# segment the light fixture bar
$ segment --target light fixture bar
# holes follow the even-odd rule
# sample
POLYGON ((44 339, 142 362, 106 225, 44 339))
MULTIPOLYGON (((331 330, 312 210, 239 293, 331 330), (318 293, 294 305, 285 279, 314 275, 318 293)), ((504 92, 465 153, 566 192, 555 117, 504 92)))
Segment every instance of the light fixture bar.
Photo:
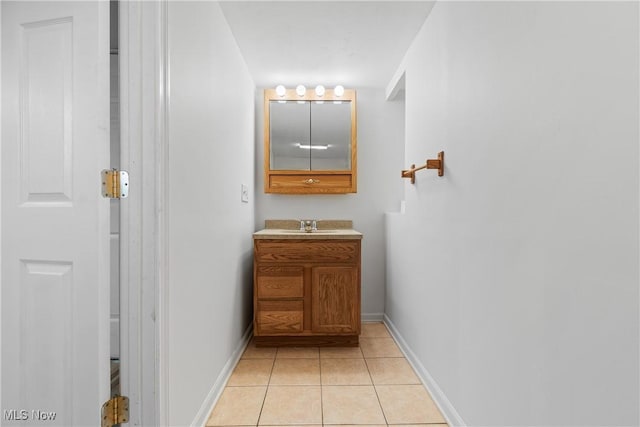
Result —
POLYGON ((274 100, 278 99, 283 100, 300 100, 331 101, 338 102, 351 99, 351 95, 346 95, 346 89, 341 85, 337 85, 332 89, 327 89, 324 85, 318 84, 315 88, 309 89, 303 84, 299 84, 293 88, 287 89, 284 85, 280 84, 274 88, 274 100))
POLYGON ((295 144, 300 148, 302 149, 306 149, 311 150, 311 149, 316 150, 326 150, 331 146, 329 145, 304 145, 299 143, 295 144))

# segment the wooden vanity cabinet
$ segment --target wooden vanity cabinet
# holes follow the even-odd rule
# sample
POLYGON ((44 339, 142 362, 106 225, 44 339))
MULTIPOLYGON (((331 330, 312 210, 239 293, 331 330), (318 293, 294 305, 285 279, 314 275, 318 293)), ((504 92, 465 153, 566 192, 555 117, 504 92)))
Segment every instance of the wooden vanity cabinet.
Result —
POLYGON ((361 273, 360 251, 362 243, 357 239, 329 240, 255 239, 254 244, 254 336, 257 345, 289 345, 304 346, 357 345, 361 326, 360 291, 361 273))

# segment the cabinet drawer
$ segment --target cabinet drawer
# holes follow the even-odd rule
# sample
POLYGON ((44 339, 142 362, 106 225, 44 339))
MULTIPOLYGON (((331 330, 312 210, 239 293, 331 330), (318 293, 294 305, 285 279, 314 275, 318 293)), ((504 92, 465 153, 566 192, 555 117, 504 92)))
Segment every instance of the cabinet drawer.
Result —
POLYGON ((257 273, 257 292, 258 298, 302 298, 304 295, 304 271, 302 267, 283 267, 275 266, 271 267, 263 266, 258 268, 257 273))
POLYGON ((257 323, 258 333, 262 335, 299 333, 303 331, 303 301, 258 301, 258 308, 257 323))
POLYGON ((256 252, 255 257, 258 262, 334 262, 357 263, 360 255, 360 244, 359 240, 334 242, 330 241, 284 241, 256 240, 255 246, 256 252))
POLYGON ((270 174, 269 179, 268 192, 275 193, 302 193, 306 194, 315 193, 342 193, 355 192, 355 187, 352 174, 346 173, 344 174, 318 175, 314 174, 286 175, 270 174))

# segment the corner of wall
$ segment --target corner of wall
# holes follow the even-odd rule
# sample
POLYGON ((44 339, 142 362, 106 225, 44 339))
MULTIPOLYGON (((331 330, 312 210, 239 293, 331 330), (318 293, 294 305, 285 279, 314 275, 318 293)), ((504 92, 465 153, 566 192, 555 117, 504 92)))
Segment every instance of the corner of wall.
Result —
POLYGON ((239 54, 242 59, 242 63, 244 64, 244 70, 247 75, 251 81, 255 91, 256 86, 255 82, 252 77, 245 59, 235 37, 222 8, 219 1, 216 1, 215 4, 228 30, 232 34, 233 41, 235 48, 239 54))
POLYGON ((404 91, 405 87, 406 75, 406 71, 402 63, 387 86, 385 90, 385 97, 387 101, 395 100, 399 93, 404 91))

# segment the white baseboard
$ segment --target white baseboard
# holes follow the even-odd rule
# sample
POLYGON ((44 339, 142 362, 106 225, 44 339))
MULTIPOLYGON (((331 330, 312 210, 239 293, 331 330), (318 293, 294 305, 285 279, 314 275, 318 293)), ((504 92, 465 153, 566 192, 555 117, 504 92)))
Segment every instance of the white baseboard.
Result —
POLYGON ((361 321, 364 322, 382 322, 384 318, 384 313, 361 313, 361 321))
POLYGON ((210 414, 221 395, 235 367, 242 355, 252 336, 252 324, 250 324, 246 330, 236 348, 228 360, 212 387, 191 424, 192 427, 204 427, 210 414))
POLYGON ((387 327, 408 361, 432 397, 435 403, 447 422, 449 426, 466 426, 466 424, 460 415, 455 409, 444 393, 424 366, 410 348, 395 326, 385 313, 383 322, 387 327))

